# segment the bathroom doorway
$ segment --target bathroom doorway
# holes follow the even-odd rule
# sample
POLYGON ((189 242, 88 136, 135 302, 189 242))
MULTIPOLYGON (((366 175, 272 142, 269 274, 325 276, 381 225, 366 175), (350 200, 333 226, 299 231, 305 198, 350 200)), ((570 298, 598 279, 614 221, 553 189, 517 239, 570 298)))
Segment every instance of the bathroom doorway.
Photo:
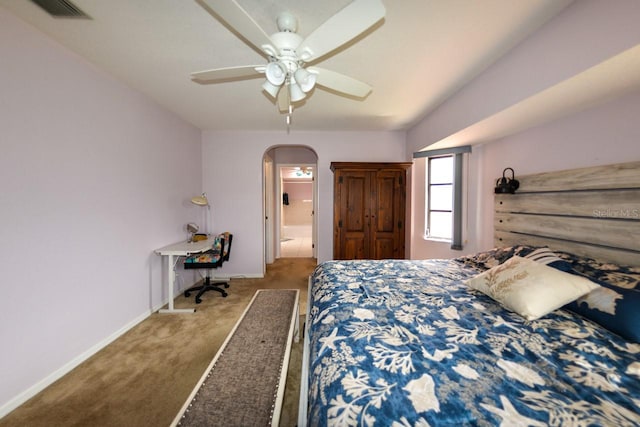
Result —
POLYGON ((263 195, 264 207, 264 244, 265 266, 274 262, 276 258, 289 257, 308 257, 317 258, 317 231, 318 193, 316 177, 318 157, 312 147, 288 145, 286 146, 273 146, 266 150, 263 159, 263 178, 264 182, 263 195))
POLYGON ((280 232, 280 257, 314 257, 314 242, 313 235, 314 213, 314 187, 315 165, 311 164, 290 165, 280 166, 281 188, 282 194, 280 232))

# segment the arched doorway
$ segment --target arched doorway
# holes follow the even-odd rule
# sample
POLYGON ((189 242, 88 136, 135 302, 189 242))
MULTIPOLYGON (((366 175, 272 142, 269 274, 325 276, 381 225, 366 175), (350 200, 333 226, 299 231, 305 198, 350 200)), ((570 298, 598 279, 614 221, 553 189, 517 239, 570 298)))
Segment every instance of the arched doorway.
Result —
POLYGON ((312 148, 304 146, 274 146, 265 151, 263 158, 264 202, 265 221, 264 226, 265 256, 265 264, 271 264, 276 258, 287 257, 317 257, 317 222, 315 212, 317 212, 317 182, 315 178, 317 166, 317 155, 312 148))

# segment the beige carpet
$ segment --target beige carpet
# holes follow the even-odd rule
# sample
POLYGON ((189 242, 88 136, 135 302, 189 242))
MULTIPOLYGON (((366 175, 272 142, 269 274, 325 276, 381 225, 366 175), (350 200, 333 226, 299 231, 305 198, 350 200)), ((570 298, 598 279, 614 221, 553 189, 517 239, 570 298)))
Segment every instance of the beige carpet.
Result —
MULTIPOLYGON (((194 314, 154 314, 132 329, 58 381, 0 420, 0 426, 167 426, 173 419, 247 305, 257 289, 300 289, 300 313, 306 312, 307 280, 315 265, 315 258, 284 258, 267 267, 265 279, 233 279, 226 298, 215 292, 206 293, 194 314)), ((302 344, 293 343, 285 399, 280 426, 296 426, 302 344)), ((193 294, 189 300, 180 295, 175 301, 176 308, 195 306, 193 294)), ((241 359, 237 368, 242 369, 241 359)))

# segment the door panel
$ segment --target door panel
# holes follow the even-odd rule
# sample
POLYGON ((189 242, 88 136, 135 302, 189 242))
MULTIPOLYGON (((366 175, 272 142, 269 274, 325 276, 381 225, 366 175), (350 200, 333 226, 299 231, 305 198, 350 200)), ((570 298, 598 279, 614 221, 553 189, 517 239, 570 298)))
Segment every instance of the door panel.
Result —
POLYGON ((393 232, 394 228, 394 223, 395 195, 396 191, 395 186, 395 176, 378 176, 375 180, 375 184, 377 189, 376 193, 375 204, 372 208, 372 212, 375 212, 375 217, 372 223, 374 227, 372 232, 393 232))
POLYGON ((345 214, 344 217, 343 230, 347 233, 355 232, 358 233, 363 233, 365 230, 368 209, 365 203, 368 184, 367 176, 357 177, 350 176, 345 178, 343 185, 345 214))
POLYGON ((368 208, 368 195, 370 186, 368 173, 362 172, 345 175, 339 174, 336 188, 338 192, 340 211, 338 220, 339 234, 339 250, 333 255, 337 259, 362 259, 369 256, 368 245, 364 243, 369 240, 368 208))
POLYGON ((374 183, 377 189, 376 193, 375 206, 372 206, 372 211, 376 212, 376 218, 372 222, 371 237, 376 259, 387 258, 404 258, 404 232, 403 225, 405 213, 404 202, 405 198, 404 181, 404 171, 379 171, 375 177, 374 183))
POLYGON ((364 259, 368 258, 368 246, 365 242, 363 233, 359 236, 352 233, 349 237, 345 239, 345 243, 343 247, 342 256, 340 259, 364 259))
POLYGON ((395 245, 393 236, 387 237, 387 238, 379 236, 374 243, 374 248, 375 250, 373 258, 376 259, 392 259, 397 257, 395 253, 395 245))

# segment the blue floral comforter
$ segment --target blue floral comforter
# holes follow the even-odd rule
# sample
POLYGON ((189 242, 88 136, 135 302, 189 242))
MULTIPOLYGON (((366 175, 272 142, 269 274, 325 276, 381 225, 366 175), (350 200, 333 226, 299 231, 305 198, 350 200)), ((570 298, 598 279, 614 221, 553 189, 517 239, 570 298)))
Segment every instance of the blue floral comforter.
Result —
POLYGON ((559 310, 536 321, 527 322, 516 314, 506 311, 488 297, 467 288, 463 281, 480 272, 455 260, 430 260, 420 261, 390 260, 386 261, 328 261, 317 267, 313 275, 310 295, 309 338, 310 342, 308 424, 314 426, 428 426, 451 425, 506 426, 519 425, 539 426, 640 425, 640 345, 631 343, 568 311, 559 310))

